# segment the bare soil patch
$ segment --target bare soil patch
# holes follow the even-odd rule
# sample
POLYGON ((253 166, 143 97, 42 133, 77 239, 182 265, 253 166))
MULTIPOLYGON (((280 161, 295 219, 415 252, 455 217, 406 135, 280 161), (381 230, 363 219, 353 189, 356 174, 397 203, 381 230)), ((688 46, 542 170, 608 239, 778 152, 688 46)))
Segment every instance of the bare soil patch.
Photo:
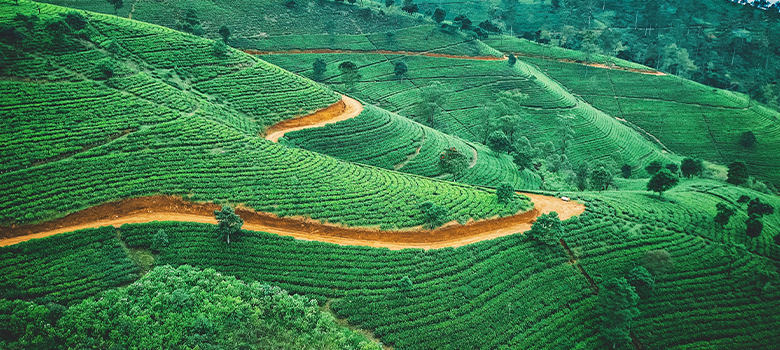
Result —
POLYGON ((324 49, 302 50, 276 51, 266 51, 246 49, 242 51, 248 54, 255 55, 291 54, 375 54, 398 55, 423 56, 447 58, 493 61, 498 61, 507 60, 507 57, 481 56, 477 56, 455 55, 430 52, 393 51, 389 50, 340 50, 324 49))
POLYGON ((362 104, 358 101, 342 94, 342 99, 332 105, 307 115, 292 119, 282 121, 272 126, 267 129, 265 139, 275 142, 288 132, 310 128, 315 128, 356 117, 362 112, 363 108, 362 104))
MULTIPOLYGON (((381 231, 377 229, 339 226, 301 217, 279 217, 272 213, 258 212, 240 207, 235 210, 245 222, 243 228, 247 230, 260 231, 293 237, 298 239, 328 242, 343 245, 354 245, 378 247, 386 247, 392 249, 415 248, 429 249, 460 246, 529 230, 537 216, 556 210, 562 221, 585 211, 585 205, 575 202, 564 202, 558 198, 532 194, 524 194, 533 200, 535 209, 512 216, 471 222, 465 225, 450 225, 433 230, 414 229, 391 231, 381 231)), ((34 225, 0 227, 0 246, 6 246, 29 240, 82 229, 106 226, 120 226, 127 223, 145 223, 155 221, 184 221, 217 224, 212 211, 222 209, 219 205, 208 203, 192 203, 175 196, 152 196, 134 198, 103 204, 71 214, 59 219, 34 225)))

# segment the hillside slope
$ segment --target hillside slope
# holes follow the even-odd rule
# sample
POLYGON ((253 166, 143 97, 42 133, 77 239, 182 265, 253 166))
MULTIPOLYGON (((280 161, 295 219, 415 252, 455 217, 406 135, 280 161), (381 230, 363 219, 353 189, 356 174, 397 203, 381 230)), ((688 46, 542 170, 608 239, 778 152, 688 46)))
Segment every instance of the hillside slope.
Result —
MULTIPOLYGON (((502 107, 520 118, 515 127, 514 140, 527 137, 532 145, 550 141, 553 145, 552 153, 564 153, 563 145, 558 135, 563 117, 571 117, 570 124, 574 132, 573 139, 567 142, 565 153, 574 165, 587 161, 612 160, 617 164, 629 164, 641 174, 645 164, 655 160, 669 161, 670 155, 663 153, 657 145, 644 138, 634 130, 572 95, 556 82, 534 67, 521 62, 510 67, 506 61, 486 61, 463 58, 447 58, 367 53, 363 54, 278 54, 260 57, 299 74, 310 76, 313 60, 320 58, 326 61, 328 67, 338 67, 342 62, 350 61, 356 64, 362 77, 355 85, 353 94, 366 101, 401 115, 414 118, 417 113, 416 105, 422 101, 425 89, 434 82, 441 83, 441 102, 436 110, 433 126, 468 141, 484 143, 489 133, 497 128, 485 128, 486 120, 492 124, 499 116, 494 110, 502 107), (394 75, 395 62, 404 62, 409 69, 401 80, 394 75), (508 102, 508 106, 495 106, 507 94, 521 95, 520 100, 508 102)), ((333 68, 328 68, 322 82, 337 89, 345 89, 341 72, 333 68)))
MULTIPOLYGON (((162 222, 121 226, 117 238, 133 249, 147 250, 154 245, 156 232, 165 231, 170 245, 155 248, 154 265, 192 265, 235 276, 246 282, 263 281, 326 303, 349 323, 372 331, 385 343, 397 349, 492 349, 502 347, 529 349, 612 348, 600 335, 599 286, 613 277, 625 277, 635 266, 647 266, 655 280, 652 293, 642 294, 638 306, 640 313, 632 324, 632 337, 637 347, 660 349, 774 349, 780 339, 776 329, 780 323, 780 279, 777 272, 778 246, 770 242, 780 223, 780 212, 767 217, 766 233, 752 243, 744 235, 743 212, 723 231, 713 224, 714 204, 725 198, 732 202, 741 195, 758 196, 777 207, 779 200, 751 191, 710 181, 692 180, 665 194, 666 200, 644 192, 612 192, 572 194, 588 204, 584 215, 564 222, 566 247, 546 245, 519 233, 458 248, 390 250, 301 241, 264 233, 243 231, 239 240, 226 246, 213 232, 215 226, 195 223, 162 222), (670 259, 661 264, 646 260, 649 251, 666 251, 670 259), (408 276, 413 285, 405 290, 398 282, 408 276)), ((50 265, 35 265, 35 260, 45 255, 45 248, 68 242, 62 235, 0 249, 0 253, 24 250, 31 255, 24 271, 28 279, 0 277, 0 281, 15 298, 30 299, 41 296, 39 290, 72 296, 72 282, 84 277, 74 274, 57 279, 45 278, 50 265)), ((10 269, 16 261, 2 259, 0 267, 10 269)), ((64 266, 77 268, 78 260, 67 260, 64 266)), ((101 237, 97 234, 72 237, 101 237)), ((109 284, 110 277, 99 276, 109 284)))
MULTIPOLYGON (((750 174, 780 186, 780 112, 766 107, 742 94, 710 87, 671 75, 651 75, 623 70, 588 67, 576 62, 561 62, 561 59, 584 58, 581 52, 569 50, 548 48, 545 58, 519 56, 520 60, 535 65, 568 89, 598 109, 614 117, 623 119, 659 139, 663 145, 678 154, 696 157, 721 164, 727 164, 737 159, 748 163, 750 174), (756 139, 755 146, 747 147, 740 144, 741 134, 752 131, 756 139)), ((507 52, 528 52, 535 55, 540 52, 539 46, 496 39, 497 47, 507 52)), ((632 68, 652 69, 616 59, 617 65, 632 68)))
POLYGON ((248 207, 284 216, 293 215, 350 225, 408 228, 420 225, 425 221, 419 205, 427 200, 446 208, 449 218, 462 220, 509 215, 528 206, 523 200, 507 206, 497 205, 494 192, 352 164, 307 151, 288 148, 262 139, 257 134, 267 125, 330 105, 340 99, 338 93, 235 50, 222 51, 214 42, 153 25, 105 15, 75 12, 56 6, 40 4, 41 14, 37 21, 26 16, 36 13, 38 4, 20 0, 20 5, 1 3, 0 26, 13 27, 23 40, 2 43, 3 60, 0 86, 2 127, 0 155, 15 161, 4 162, 0 179, 0 221, 6 224, 44 220, 117 199, 158 194, 180 195, 192 200, 245 203, 248 207), (354 211, 355 203, 361 203, 359 212, 354 211), (35 34, 25 26, 30 22, 35 34))

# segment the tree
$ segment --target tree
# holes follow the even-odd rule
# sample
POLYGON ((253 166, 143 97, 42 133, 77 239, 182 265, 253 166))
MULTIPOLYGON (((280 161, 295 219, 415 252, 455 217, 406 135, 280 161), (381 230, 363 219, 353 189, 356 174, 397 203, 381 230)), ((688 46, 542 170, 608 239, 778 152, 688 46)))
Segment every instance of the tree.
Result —
POLYGON ((410 14, 412 14, 418 11, 419 10, 418 5, 413 3, 413 0, 404 0, 404 5, 402 6, 402 10, 410 14))
POLYGON ((315 81, 321 81, 323 78, 323 76, 327 69, 327 64, 323 59, 319 58, 316 58, 312 65, 314 78, 315 81))
POLYGON ((763 224, 761 218, 757 216, 750 216, 746 221, 746 234, 750 237, 754 238, 759 237, 763 229, 763 224))
POLYGON ((590 182, 593 188, 600 192, 607 189, 612 182, 613 177, 612 173, 608 171, 605 167, 601 166, 594 170, 591 174, 590 178, 590 182))
POLYGON ((109 58, 104 58, 96 63, 96 67, 98 71, 102 74, 105 79, 111 78, 113 76, 115 67, 114 61, 109 58))
POLYGON ((508 152, 511 147, 511 143, 506 135, 503 131, 499 130, 494 130, 488 137, 488 147, 495 152, 499 153, 504 152, 508 152))
POLYGON ((219 30, 219 34, 222 36, 223 40, 227 45, 229 37, 231 35, 231 31, 230 30, 227 26, 223 25, 219 30))
POLYGON ((421 210, 426 222, 423 226, 427 229, 433 229, 442 225, 447 222, 447 213, 446 209, 431 202, 427 201, 420 205, 421 210))
POLYGON ((508 63, 510 66, 514 66, 517 60, 515 56, 512 54, 510 54, 508 58, 508 63))
POLYGON ((557 212, 553 211, 549 213, 540 215, 533 224, 531 230, 526 233, 532 239, 534 239, 551 246, 558 245, 564 234, 564 230, 557 212))
POLYGON ((674 187, 679 183, 679 179, 676 175, 672 174, 669 170, 664 168, 657 173, 647 182, 647 190, 659 193, 659 199, 662 195, 662 193, 674 187))
POLYGON ((454 18, 453 23, 454 26, 459 28, 464 31, 470 30, 471 28, 472 23, 470 19, 467 19, 469 18, 462 14, 454 18))
POLYGON ((361 75, 359 74, 357 65, 350 61, 346 61, 341 63, 338 67, 342 73, 342 81, 345 85, 348 90, 351 90, 359 79, 361 78, 361 75))
POLYGON ((740 137, 739 143, 744 147, 747 148, 751 148, 755 145, 756 141, 756 139, 755 134, 751 131, 746 131, 748 132, 743 132, 740 137))
POLYGON ((213 51, 216 56, 227 56, 229 52, 227 45, 222 41, 214 41, 212 45, 213 51))
POLYGON ((662 163, 659 161, 652 161, 652 162, 648 164, 645 168, 648 174, 653 175, 655 174, 663 168, 662 163))
POLYGON ((115 15, 118 15, 118 10, 123 7, 123 0, 106 0, 109 4, 113 5, 115 13, 115 15))
POLYGON ((630 285, 625 278, 611 278, 604 283, 599 290, 597 305, 601 314, 602 314, 600 332, 607 342, 612 345, 612 348, 625 346, 631 342, 630 331, 630 326, 633 319, 639 315, 639 311, 636 306, 639 299, 634 287, 630 285))
POLYGON ((726 182, 731 184, 738 185, 744 184, 748 178, 748 174, 747 167, 745 163, 741 161, 735 161, 728 165, 728 169, 727 178, 726 182))
POLYGON ((504 204, 508 203, 514 200, 515 191, 511 184, 504 182, 499 185, 496 191, 497 201, 504 204))
POLYGON ((441 82, 434 81, 427 86, 421 89, 421 99, 415 105, 415 115, 420 121, 420 122, 434 128, 434 118, 436 110, 444 99, 444 98, 450 91, 441 82))
POLYGON ((453 147, 453 148, 446 149, 441 153, 439 161, 439 166, 444 172, 452 174, 455 179, 457 179, 457 175, 468 168, 470 160, 469 157, 453 147))
POLYGON ((291 9, 298 7, 298 5, 296 1, 294 0, 287 0, 289 1, 285 2, 285 6, 291 9))
POLYGON ((404 74, 408 71, 408 67, 407 66, 404 62, 400 61, 395 63, 394 70, 395 77, 402 80, 404 74))
POLYGON ((757 216, 762 217, 765 215, 774 213, 774 207, 766 203, 762 203, 759 198, 754 198, 748 202, 747 210, 748 216, 757 216))
POLYGON ((717 213, 714 219, 715 223, 719 225, 722 229, 726 226, 730 220, 731 217, 736 213, 736 209, 723 203, 716 204, 717 213))
POLYGON ((513 158, 513 162, 517 165, 519 171, 520 170, 521 171, 527 168, 531 168, 532 164, 532 158, 525 153, 516 150, 516 151, 511 154, 513 158))
POLYGON ((69 34, 72 30, 70 26, 67 23, 64 18, 55 18, 57 19, 52 19, 48 21, 46 25, 46 29, 51 33, 53 40, 57 42, 61 42, 66 34, 69 34))
POLYGON ((233 207, 227 206, 223 206, 222 211, 215 210, 214 213, 215 217, 218 222, 218 226, 217 230, 220 235, 225 237, 228 244, 230 244, 230 236, 239 233, 244 223, 243 219, 241 219, 239 215, 235 214, 233 207))
POLYGON ((655 279, 645 267, 639 266, 629 271, 627 278, 628 283, 634 287, 639 296, 644 297, 649 296, 652 292, 654 288, 655 279))
POLYGON ((683 175, 688 178, 692 176, 700 176, 703 171, 703 161, 691 158, 684 158, 681 164, 680 169, 683 175))
POLYGON ((575 132, 572 127, 574 117, 570 115, 566 115, 558 117, 559 126, 556 132, 557 136, 560 138, 561 144, 561 154, 565 154, 566 149, 567 145, 567 141, 573 140, 575 132))
POLYGON ((433 18, 436 23, 440 23, 445 19, 446 13, 443 9, 439 8, 436 8, 433 14, 433 18))
POLYGON ((663 249, 661 250, 655 250, 647 251, 644 256, 641 263, 644 267, 657 276, 666 272, 673 266, 673 259, 668 251, 663 249))
POLYGON ((158 252, 169 245, 169 239, 167 235, 163 229, 159 229, 155 235, 153 236, 152 243, 150 247, 151 251, 156 251, 158 252))
POLYGON ((676 174, 679 170, 679 166, 675 163, 670 163, 663 166, 667 169, 673 174, 676 174))
POLYGON ((631 177, 632 173, 632 168, 630 165, 626 164, 624 164, 621 168, 621 173, 622 177, 627 179, 631 177))
POLYGON ((385 4, 387 8, 388 7, 392 6, 395 2, 394 0, 385 0, 385 4))

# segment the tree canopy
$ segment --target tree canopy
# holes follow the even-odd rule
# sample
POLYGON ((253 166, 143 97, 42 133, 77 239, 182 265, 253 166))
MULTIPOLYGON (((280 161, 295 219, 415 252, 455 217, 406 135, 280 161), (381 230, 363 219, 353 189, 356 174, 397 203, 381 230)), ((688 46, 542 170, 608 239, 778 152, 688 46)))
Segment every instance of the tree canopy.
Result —
POLYGON ((659 171, 648 181, 647 186, 647 190, 650 191, 657 192, 661 198, 662 193, 676 186, 679 182, 679 178, 675 175, 671 173, 668 169, 664 168, 659 171))
POLYGON ((239 217, 231 206, 223 206, 222 211, 215 210, 214 214, 218 222, 218 230, 219 234, 225 237, 227 243, 229 244, 231 235, 237 234, 240 230, 244 223, 243 219, 239 217))

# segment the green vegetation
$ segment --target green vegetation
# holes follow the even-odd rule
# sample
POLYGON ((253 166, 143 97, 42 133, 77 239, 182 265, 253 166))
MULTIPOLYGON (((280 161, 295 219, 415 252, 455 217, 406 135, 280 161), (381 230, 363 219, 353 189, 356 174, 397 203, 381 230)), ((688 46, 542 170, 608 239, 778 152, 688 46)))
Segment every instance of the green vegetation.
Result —
MULTIPOLYGON (((655 282, 650 295, 642 294, 635 307, 640 311, 631 323, 631 333, 646 347, 663 348, 698 347, 732 349, 736 346, 770 350, 777 342, 779 282, 773 259, 780 259, 780 251, 766 228, 757 240, 744 235, 745 212, 740 211, 724 231, 713 222, 715 204, 747 194, 777 206, 777 198, 707 180, 688 180, 664 194, 668 201, 661 202, 644 192, 607 192, 578 195, 575 199, 587 203, 587 212, 578 218, 562 222, 563 238, 576 258, 576 264, 558 242, 548 245, 524 235, 512 235, 463 247, 432 250, 408 249, 397 251, 302 241, 270 234, 242 231, 242 239, 227 245, 214 235, 215 225, 169 222, 123 225, 118 232, 129 247, 150 247, 157 231, 164 229, 171 244, 155 258, 158 265, 210 267, 225 275, 235 276, 248 284, 258 280, 319 301, 320 305, 331 299, 331 309, 357 327, 370 330, 386 344, 401 349, 491 348, 501 346, 540 349, 606 348, 610 346, 599 330, 603 325, 598 308, 602 287, 597 295, 580 267, 601 286, 614 277, 626 277, 630 283, 649 282, 646 274, 630 273, 637 266, 646 267, 655 282), (404 291, 398 285, 407 276, 413 287, 404 291), (697 322, 679 322, 694 316, 697 322), (713 307, 721 312, 708 312, 713 307)), ((765 215, 764 222, 772 231, 780 227, 780 214, 765 215)), ((37 244, 60 238, 56 236, 26 244, 37 244)), ((37 274, 28 274, 27 284, 37 274)))
POLYGON ((370 105, 366 105, 360 115, 351 119, 319 128, 306 129, 287 133, 284 137, 285 142, 316 152, 329 155, 341 159, 419 175, 457 181, 464 183, 493 187, 496 183, 507 182, 518 188, 538 188, 540 179, 530 171, 519 172, 509 156, 496 154, 483 145, 465 141, 370 105), (450 150, 454 148, 459 155, 452 165, 442 166, 442 150, 450 150), (373 147, 357 147, 369 141, 373 147), (474 166, 470 165, 476 155, 474 166))
MULTIPOLYGON (((2 46, 10 65, 4 65, 0 90, 4 140, 2 173, 0 177, 0 221, 6 224, 51 219, 98 204, 124 198, 157 194, 180 195, 192 200, 243 203, 256 210, 273 212, 281 216, 300 215, 341 224, 406 228, 421 225, 425 221, 418 204, 429 200, 449 210, 454 217, 481 218, 514 214, 523 206, 496 206, 494 192, 344 163, 329 157, 268 142, 258 136, 263 127, 337 102, 340 96, 323 86, 231 49, 227 57, 217 57, 211 52, 212 41, 178 33, 173 30, 92 13, 85 29, 64 36, 62 46, 44 45, 47 35, 32 36, 24 44, 41 51, 25 51, 2 46), (99 48, 116 43, 122 48, 112 78, 104 81, 90 60, 103 59, 111 54, 99 48), (355 212, 356 201, 361 202, 359 214, 355 212), (322 203, 328 203, 330 209, 322 210, 322 203)), ((20 1, 20 7, 5 2, 0 24, 12 23, 15 12, 31 14, 38 5, 20 1)), ((35 30, 43 33, 42 23, 67 11, 61 8, 42 4, 42 16, 35 30)))
POLYGON ((46 345, 52 349, 90 348, 97 349, 142 347, 148 349, 201 348, 254 348, 297 349, 311 346, 322 349, 380 349, 379 344, 373 343, 360 334, 337 325, 333 318, 318 309, 316 301, 297 295, 290 296, 283 289, 256 282, 248 284, 210 269, 201 271, 186 265, 175 269, 168 266, 157 267, 136 282, 125 288, 110 290, 64 309, 0 300, 0 312, 13 322, 25 323, 23 327, 17 324, 3 326, 3 348, 23 348, 46 345))
POLYGON ((738 159, 750 164, 750 174, 764 181, 768 181, 776 185, 780 183, 780 174, 776 166, 780 160, 780 144, 777 121, 780 115, 777 111, 756 103, 745 95, 710 87, 673 76, 658 76, 613 69, 589 69, 586 76, 586 65, 544 59, 522 57, 522 61, 538 65, 550 76, 594 107, 616 118, 620 118, 621 123, 631 128, 666 150, 694 158, 726 165, 738 159), (753 133, 757 141, 749 149, 741 144, 742 133, 753 133))

